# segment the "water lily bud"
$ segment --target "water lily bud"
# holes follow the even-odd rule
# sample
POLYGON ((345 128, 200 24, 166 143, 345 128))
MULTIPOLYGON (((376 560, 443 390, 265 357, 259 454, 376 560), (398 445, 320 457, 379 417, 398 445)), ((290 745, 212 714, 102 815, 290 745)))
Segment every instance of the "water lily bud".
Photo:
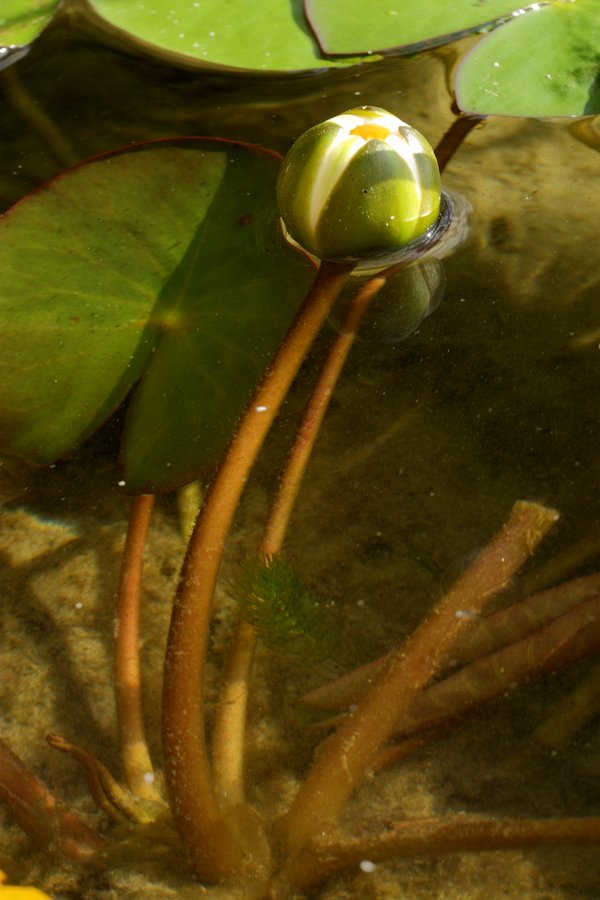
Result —
POLYGON ((375 107, 360 107, 334 117, 308 130, 292 146, 283 162, 278 179, 277 192, 280 213, 287 232, 300 246, 320 259, 334 261, 365 259, 398 251, 420 238, 435 224, 439 216, 441 191, 439 170, 432 147, 419 132, 390 113, 375 107))

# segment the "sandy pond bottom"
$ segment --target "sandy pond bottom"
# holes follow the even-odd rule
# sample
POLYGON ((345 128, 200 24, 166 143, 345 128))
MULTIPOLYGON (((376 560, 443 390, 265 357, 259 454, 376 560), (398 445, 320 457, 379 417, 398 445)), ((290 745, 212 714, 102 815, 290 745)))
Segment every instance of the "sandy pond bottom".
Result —
MULTIPOLYGON (((448 185, 473 197, 473 238, 446 264, 447 290, 441 305, 414 334, 398 345, 388 341, 389 311, 375 308, 334 398, 291 528, 286 554, 323 597, 335 603, 346 652, 362 663, 402 639, 504 521, 515 499, 535 499, 559 509, 562 518, 515 586, 512 596, 598 568, 600 332, 598 267, 588 249, 597 241, 598 197, 589 184, 599 156, 556 125, 491 122, 474 134, 448 171, 448 185)), ((79 769, 44 743, 49 730, 85 746, 120 776, 111 679, 115 594, 128 505, 109 455, 96 442, 51 470, 30 474, 6 465, 0 526, 2 628, 0 702, 3 737, 42 779, 110 836, 106 821, 94 808, 79 769)), ((501 816, 600 815, 600 726, 597 715, 562 748, 552 752, 532 744, 530 735, 587 671, 585 662, 546 681, 523 688, 477 712, 414 757, 383 772, 362 787, 344 815, 343 829, 374 828, 398 819, 463 811, 501 816)), ((557 849, 470 854, 379 864, 373 873, 352 872, 314 892, 320 898, 508 898, 566 899, 600 897, 600 865, 597 849, 557 849)), ((250 800, 272 817, 282 811, 309 763, 317 739, 299 725, 294 698, 320 683, 327 674, 261 651, 258 657, 248 735, 250 800)), ((0 848, 2 864, 14 878, 39 885, 57 898, 235 897, 235 891, 202 887, 191 880, 184 856, 165 859, 158 854, 115 858, 106 871, 77 871, 34 850, 21 832, 3 815, 0 848)), ((285 445, 323 348, 305 368, 247 492, 227 551, 212 637, 210 701, 214 699, 218 668, 235 609, 232 589, 239 563, 255 551, 285 445)), ((160 761, 159 726, 160 677, 169 609, 183 550, 173 499, 163 498, 158 505, 147 550, 142 648, 148 728, 155 760, 160 761)))

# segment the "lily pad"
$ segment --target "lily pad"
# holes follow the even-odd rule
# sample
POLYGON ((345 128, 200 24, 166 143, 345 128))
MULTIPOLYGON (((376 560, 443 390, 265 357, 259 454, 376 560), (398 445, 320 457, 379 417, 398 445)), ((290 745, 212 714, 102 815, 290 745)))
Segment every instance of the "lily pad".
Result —
POLYGON ((406 51, 442 44, 510 15, 520 5, 514 0, 453 0, 452 4, 444 0, 372 0, 345 0, 339 3, 328 0, 305 0, 306 15, 325 54, 354 54, 403 48, 406 51))
POLYGON ((26 45, 35 39, 52 18, 59 5, 60 0, 2 0, 0 11, 0 46, 22 46, 26 45))
POLYGON ((169 61, 185 65, 209 64, 239 69, 290 71, 325 68, 341 64, 323 56, 305 18, 302 0, 235 0, 187 0, 181 3, 170 0, 88 0, 87 8, 97 26, 112 29, 112 37, 144 47, 152 53, 169 61))
POLYGON ((600 0, 578 0, 570 3, 556 2, 539 8, 527 15, 517 17, 479 42, 463 61, 457 73, 456 90, 458 103, 464 111, 491 114, 551 117, 595 114, 600 112, 600 0))
POLYGON ((42 465, 59 458, 93 432, 134 389, 123 435, 122 465, 127 488, 133 492, 170 489, 191 480, 218 459, 255 385, 286 330, 314 274, 305 261, 281 248, 274 203, 278 158, 265 151, 232 143, 192 139, 186 141, 152 143, 97 159, 70 170, 10 209, 0 221, 0 451, 42 465))

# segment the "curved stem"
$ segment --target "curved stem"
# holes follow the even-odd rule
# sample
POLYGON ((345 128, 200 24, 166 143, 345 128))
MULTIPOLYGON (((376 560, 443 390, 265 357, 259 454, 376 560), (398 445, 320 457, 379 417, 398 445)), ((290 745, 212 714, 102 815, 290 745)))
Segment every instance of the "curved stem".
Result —
MULTIPOLYGON (((463 715, 475 707, 505 694, 516 686, 547 675, 569 664, 596 653, 600 647, 600 597, 596 596, 585 601, 575 608, 535 631, 530 636, 474 661, 445 679, 430 686, 418 695, 409 709, 399 720, 395 729, 396 735, 408 735, 425 728, 437 727, 451 718, 463 715)), ((569 697, 569 712, 574 713, 575 701, 569 697)), ((588 715, 594 714, 593 706, 588 706, 588 715)), ((596 696, 600 692, 596 686, 596 696)))
MULTIPOLYGON (((357 292, 351 304, 338 336, 334 342, 315 385, 280 479, 277 491, 271 507, 258 554, 267 558, 280 552, 300 486, 332 394, 369 304, 386 282, 388 278, 384 272, 369 279, 357 292)), ((253 627, 240 620, 237 626, 227 664, 213 738, 212 755, 216 791, 227 803, 233 805, 244 802, 244 738, 250 674, 256 646, 256 637, 253 627)))
MULTIPOLYGON (((578 605, 598 596, 600 592, 600 573, 593 573, 532 595, 482 618, 472 618, 470 628, 452 650, 453 665, 475 663, 517 643, 531 638, 536 641, 535 633, 561 619, 578 605)), ((383 656, 311 691, 298 700, 302 703, 322 709, 341 710, 354 704, 368 689, 377 674, 385 666, 389 653, 383 656)), ((447 682, 439 681, 424 692, 424 697, 439 690, 447 682)), ((500 664, 499 657, 495 668, 498 675, 505 670, 505 664, 500 664)), ((515 683, 514 674, 507 673, 506 684, 515 683)), ((562 632, 572 637, 573 629, 568 627, 565 633, 561 627, 562 632)), ((529 659, 529 654, 526 648, 522 658, 529 659)), ((473 700, 471 686, 467 692, 473 700)), ((455 678, 456 671, 448 677, 455 678)), ((525 645, 520 643, 521 652, 525 645)))
POLYGON ((213 594, 225 540, 247 478, 269 429, 294 377, 352 267, 323 263, 296 319, 251 401, 222 461, 209 491, 190 540, 174 605, 166 654, 163 705, 163 742, 167 785, 174 819, 199 877, 211 881, 230 877, 243 867, 242 829, 235 835, 222 813, 214 790, 206 743, 203 688, 207 640, 213 594))
POLYGON ((160 797, 153 784, 153 769, 145 735, 142 712, 139 648, 140 614, 140 598, 143 554, 154 501, 154 495, 141 495, 134 498, 132 506, 122 560, 117 612, 117 628, 115 640, 115 692, 121 751, 126 780, 131 792, 139 798, 157 801, 160 797))
POLYGON ((40 846, 50 845, 53 841, 58 849, 71 859, 83 860, 102 850, 105 846, 102 838, 65 804, 58 800, 50 790, 32 774, 19 757, 0 739, 0 800, 20 827, 40 846))
POLYGON ((388 277, 387 271, 371 277, 360 289, 353 300, 331 349, 312 393, 281 479, 265 531, 260 552, 265 555, 275 554, 281 549, 299 489, 325 414, 335 387, 354 341, 361 323, 370 303, 386 283, 388 277))
POLYGON ((257 643, 256 632, 252 625, 239 618, 228 654, 212 740, 212 755, 215 789, 222 802, 231 807, 245 802, 244 747, 250 676, 257 643))
POLYGON ((417 695, 440 670, 456 642, 469 625, 463 610, 479 612, 507 582, 533 551, 538 542, 557 519, 557 513, 533 503, 516 503, 508 521, 404 644, 391 655, 388 662, 354 712, 323 745, 289 812, 282 821, 281 834, 286 855, 301 853, 314 836, 325 833, 332 827, 352 792, 377 753, 393 733, 397 723, 417 695))
POLYGON ((350 839, 335 840, 321 839, 311 844, 309 865, 306 858, 298 857, 289 873, 289 881, 296 889, 306 890, 337 873, 350 868, 356 869, 364 859, 373 862, 394 858, 460 853, 547 846, 600 843, 600 818, 544 819, 499 819, 457 814, 453 816, 409 820, 396 823, 388 830, 379 834, 367 834, 350 839))
POLYGON ((454 121, 442 137, 435 149, 435 154, 441 174, 465 139, 473 129, 477 125, 485 120, 486 116, 475 115, 458 112, 457 116, 454 121))
POLYGON ((121 825, 126 824, 130 819, 136 821, 134 800, 115 780, 109 770, 84 748, 70 742, 58 735, 48 734, 45 738, 51 747, 64 753, 77 761, 84 771, 91 796, 99 808, 121 825))
POLYGON ((585 676, 568 695, 555 706, 549 716, 533 733, 531 737, 533 742, 538 742, 550 749, 557 750, 563 747, 592 719, 596 717, 600 708, 600 665, 597 661, 585 676))
POLYGON ((38 101, 34 100, 17 76, 14 66, 9 66, 3 71, 2 75, 6 85, 7 95, 14 106, 37 134, 61 167, 70 167, 76 164, 79 159, 76 153, 38 101))

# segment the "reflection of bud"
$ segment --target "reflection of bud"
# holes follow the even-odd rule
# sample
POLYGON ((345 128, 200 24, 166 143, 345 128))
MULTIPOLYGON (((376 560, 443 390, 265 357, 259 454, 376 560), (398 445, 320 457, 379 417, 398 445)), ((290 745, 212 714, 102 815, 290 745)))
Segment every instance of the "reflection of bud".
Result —
POLYGON ((281 217, 290 236, 303 248, 319 258, 334 261, 363 259, 400 250, 423 235, 437 220, 440 209, 440 178, 437 163, 431 146, 417 131, 386 111, 373 107, 352 109, 311 128, 294 143, 284 160, 278 179, 277 192, 281 217))
MULTIPOLYGON (((445 273, 443 263, 436 257, 425 257, 419 261, 390 273, 369 307, 369 312, 361 324, 356 340, 368 343, 372 353, 380 360, 387 358, 388 351, 403 341, 419 327, 425 318, 435 311, 442 299, 445 287, 445 273)), ((342 291, 340 299, 328 317, 329 324, 340 334, 343 330, 345 317, 353 301, 355 288, 350 285, 342 291)))

